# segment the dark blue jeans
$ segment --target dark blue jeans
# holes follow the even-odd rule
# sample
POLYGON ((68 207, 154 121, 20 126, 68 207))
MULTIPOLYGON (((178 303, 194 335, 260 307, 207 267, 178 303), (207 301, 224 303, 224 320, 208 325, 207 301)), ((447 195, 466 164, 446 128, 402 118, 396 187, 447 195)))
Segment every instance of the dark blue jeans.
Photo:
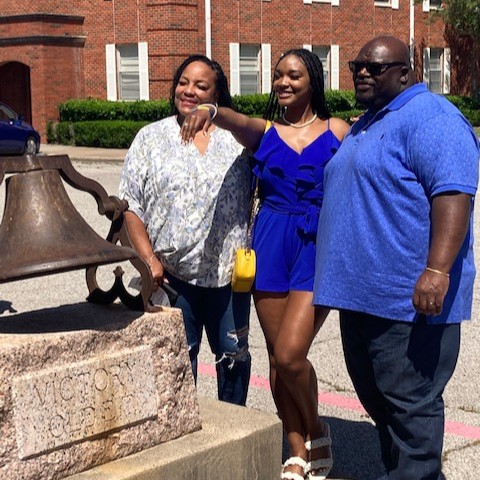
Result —
POLYGON ((250 307, 251 293, 234 293, 229 285, 219 288, 207 288, 194 286, 167 275, 170 285, 180 294, 174 307, 181 308, 183 316, 190 358, 195 381, 197 381, 198 356, 204 327, 212 353, 215 355, 216 364, 218 396, 219 400, 239 405, 245 405, 246 401, 251 369, 251 360, 248 343, 250 307))
POLYGON ((460 324, 432 325, 427 324, 424 316, 419 316, 417 323, 398 322, 357 312, 340 311, 340 322, 344 352, 347 368, 359 398, 378 428, 382 457, 390 480, 437 480, 441 478, 441 460, 444 432, 444 412, 443 391, 454 371, 458 357, 460 344, 460 324))

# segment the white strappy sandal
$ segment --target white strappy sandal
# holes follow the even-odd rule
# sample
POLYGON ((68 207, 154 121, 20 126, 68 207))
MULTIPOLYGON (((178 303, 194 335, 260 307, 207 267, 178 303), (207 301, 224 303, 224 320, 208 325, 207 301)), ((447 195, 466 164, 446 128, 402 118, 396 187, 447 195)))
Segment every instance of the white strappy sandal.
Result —
POLYGON ((302 458, 297 456, 289 457, 285 462, 282 467, 281 480, 305 480, 305 475, 298 474, 293 472, 285 472, 284 469, 289 466, 294 465, 301 467, 304 472, 308 463, 302 458))
MULTIPOLYGON (((325 480, 333 467, 333 459, 330 455, 330 457, 313 460, 308 462, 305 468, 306 480, 325 480), (320 472, 316 471, 320 470, 320 472)), ((308 454, 313 450, 325 447, 331 447, 332 443, 330 432, 330 428, 328 424, 326 424, 327 428, 327 435, 304 443, 308 454)))

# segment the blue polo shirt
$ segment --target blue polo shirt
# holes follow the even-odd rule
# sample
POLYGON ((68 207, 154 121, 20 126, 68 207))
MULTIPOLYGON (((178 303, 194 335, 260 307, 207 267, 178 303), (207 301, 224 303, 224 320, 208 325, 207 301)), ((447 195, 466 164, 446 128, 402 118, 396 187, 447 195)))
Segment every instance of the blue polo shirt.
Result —
MULTIPOLYGON (((474 130, 455 106, 444 98, 429 92, 424 84, 416 84, 403 92, 376 114, 369 111, 353 126, 337 152, 327 165, 324 178, 324 199, 319 222, 314 293, 314 304, 356 311, 401 321, 415 321, 417 315, 412 303, 415 284, 426 265, 430 239, 430 214, 432 197, 448 190, 475 195, 478 179, 479 146, 474 130)), ((463 245, 450 273, 450 286, 441 316, 427 317, 428 323, 457 323, 470 318, 475 270, 473 255, 473 211, 469 228, 463 245)))

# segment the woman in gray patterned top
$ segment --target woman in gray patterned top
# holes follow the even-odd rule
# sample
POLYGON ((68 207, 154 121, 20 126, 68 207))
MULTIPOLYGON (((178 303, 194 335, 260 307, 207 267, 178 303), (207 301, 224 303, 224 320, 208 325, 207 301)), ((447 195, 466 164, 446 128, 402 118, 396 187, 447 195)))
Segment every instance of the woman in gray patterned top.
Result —
POLYGON ((182 308, 191 362, 195 379, 197 375, 197 360, 204 326, 212 352, 216 359, 219 399, 241 405, 245 405, 250 374, 250 355, 248 349, 248 336, 250 305, 250 293, 232 293, 230 282, 236 249, 245 243, 249 199, 250 173, 249 163, 242 156, 243 148, 228 131, 212 125, 205 134, 201 132, 188 144, 182 143, 180 129, 186 115, 203 103, 217 103, 222 106, 232 106, 226 78, 219 64, 202 55, 194 55, 187 58, 175 72, 171 94, 171 116, 142 128, 131 145, 126 157, 120 184, 120 197, 129 201, 129 210, 126 214, 127 225, 133 243, 140 256, 148 263, 157 286, 167 282, 180 294, 175 306, 182 308))

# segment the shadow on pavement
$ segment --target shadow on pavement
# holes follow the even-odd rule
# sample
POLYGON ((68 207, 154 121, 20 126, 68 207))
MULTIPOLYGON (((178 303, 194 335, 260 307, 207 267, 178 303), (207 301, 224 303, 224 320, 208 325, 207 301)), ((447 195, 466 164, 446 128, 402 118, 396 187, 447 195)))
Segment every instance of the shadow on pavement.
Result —
MULTIPOLYGON (((380 448, 377 431, 371 423, 365 422, 352 421, 334 417, 321 417, 330 424, 332 439, 332 449, 334 461, 334 466, 327 479, 350 480, 375 480, 384 474, 384 470, 380 455, 380 448), (368 472, 366 472, 366 464, 368 464, 368 472)), ((283 436, 282 463, 289 457, 289 447, 285 435, 283 436)))

